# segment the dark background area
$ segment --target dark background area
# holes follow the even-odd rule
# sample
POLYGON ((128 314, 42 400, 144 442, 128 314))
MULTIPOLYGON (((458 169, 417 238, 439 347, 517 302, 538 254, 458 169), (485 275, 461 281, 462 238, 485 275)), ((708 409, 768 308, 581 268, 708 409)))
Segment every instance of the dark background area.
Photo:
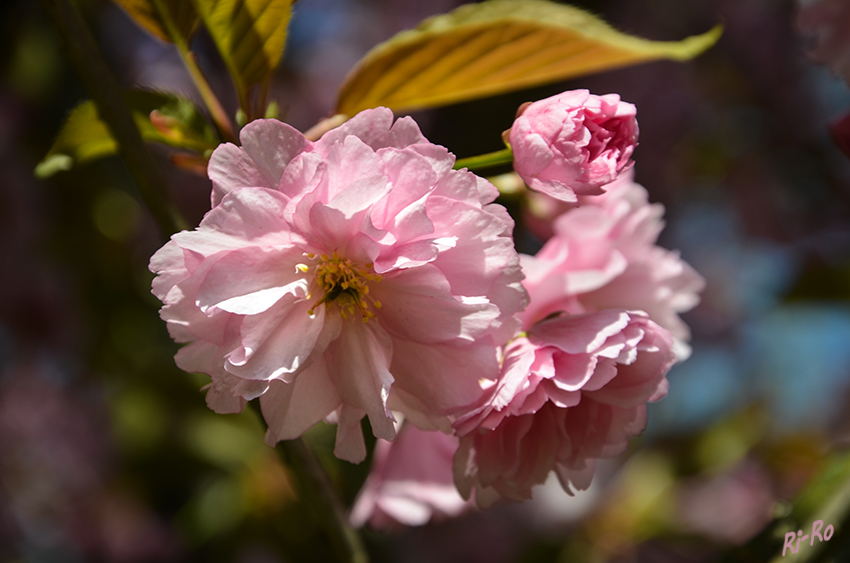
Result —
MULTIPOLYGON (((626 456, 602 465, 591 490, 572 499, 550 482, 530 501, 394 534, 366 531, 366 540, 376 561, 447 562, 707 562, 735 556, 750 539, 763 550, 747 561, 766 561, 780 552, 758 533, 777 518, 781 520, 814 476, 841 460, 850 439, 850 160, 831 143, 827 124, 850 110, 850 91, 845 83, 806 58, 807 42, 794 28, 796 5, 790 0, 586 0, 575 4, 597 13, 620 30, 655 40, 677 40, 723 23, 726 30, 716 46, 690 63, 656 62, 414 115, 428 138, 462 157, 500 148, 500 133, 510 126, 518 104, 575 88, 617 94, 637 106, 642 142, 636 153, 636 178, 667 211, 662 245, 679 251, 709 282, 700 305, 684 317, 693 329, 693 357, 670 372, 670 395, 650 408, 648 429, 626 456)), ((275 451, 263 445, 263 425, 252 412, 223 417, 207 410, 200 389, 209 379, 177 370, 172 358, 177 349, 157 315, 159 303, 150 293, 149 256, 164 243, 120 161, 115 156, 42 181, 32 175, 68 112, 86 97, 38 1, 6 0, 0 14, 0 562, 143 561, 235 561, 249 563, 325 560, 327 547, 275 451)), ((285 120, 303 131, 331 112, 337 88, 352 65, 372 46, 428 16, 457 6, 453 1, 298 0, 283 63, 275 75, 271 95, 280 101, 285 120)), ((79 2, 121 83, 172 90, 197 97, 175 51, 142 32, 112 2, 87 0, 79 2)), ((209 208, 209 180, 167 166, 167 151, 156 149, 174 196, 193 226, 209 208)), ((351 503, 368 470, 332 458, 333 428, 322 424, 307 433, 347 502, 351 503)), ((209 38, 202 33, 193 40, 205 71, 229 110, 235 110, 235 95, 209 38)), ((809 514, 836 525, 847 500, 829 488, 809 514)), ((519 227, 519 249, 532 253, 541 242, 519 227)))

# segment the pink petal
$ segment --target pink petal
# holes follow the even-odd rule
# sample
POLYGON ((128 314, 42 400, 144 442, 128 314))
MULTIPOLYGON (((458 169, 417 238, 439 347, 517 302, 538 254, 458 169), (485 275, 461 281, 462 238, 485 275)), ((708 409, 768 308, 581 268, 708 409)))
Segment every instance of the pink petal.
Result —
POLYGON ((386 147, 403 148, 416 143, 426 143, 427 141, 414 121, 408 117, 399 118, 393 125, 393 116, 392 111, 384 107, 379 107, 361 112, 339 127, 324 134, 316 144, 324 147, 342 141, 349 136, 355 136, 375 150, 386 147))
POLYGON ((424 344, 396 338, 393 342, 393 359, 390 370, 395 378, 394 388, 404 391, 415 397, 431 412, 450 414, 477 402, 482 398, 483 394, 479 380, 484 379, 496 379, 499 369, 495 346, 489 339, 456 345, 434 344, 424 344))
POLYGON ((257 169, 253 160, 240 148, 230 143, 223 143, 216 148, 211 157, 208 166, 208 173, 212 181, 211 206, 214 207, 218 205, 226 194, 236 189, 247 187, 275 188, 276 186, 268 181, 257 169))
POLYGON ((230 252, 215 263, 209 271, 199 287, 196 299, 197 304, 203 312, 212 307, 238 314, 252 315, 265 311, 286 295, 304 299, 309 291, 303 274, 296 270, 296 264, 304 259, 299 249, 290 247, 286 248, 265 249, 254 247, 245 247, 230 252))
POLYGON ((269 186, 277 189, 283 171, 293 158, 304 151, 310 146, 310 142, 297 130, 287 124, 274 119, 262 119, 253 121, 244 126, 240 132, 240 139, 243 149, 252 159, 258 172, 265 178, 269 186))
POLYGON ((299 374, 291 384, 280 381, 272 381, 268 391, 259 398, 263 416, 270 429, 265 442, 272 446, 278 441, 295 439, 338 407, 341 401, 332 382, 328 376, 324 363, 321 359, 299 374))
POLYGON ((383 306, 379 313, 381 325, 395 337, 422 343, 438 343, 457 339, 473 341, 487 331, 492 320, 499 316, 498 308, 484 299, 453 297, 448 283, 441 271, 429 263, 419 267, 394 272, 375 285, 371 293, 383 306))
POLYGON ((160 300, 164 300, 169 291, 177 284, 188 278, 191 273, 186 267, 184 256, 184 251, 175 241, 170 240, 152 256, 149 265, 149 270, 157 274, 152 283, 152 291, 160 300))
POLYGON ((468 504, 459 494, 453 483, 452 468, 452 459, 458 443, 456 438, 437 432, 426 432, 406 424, 392 443, 380 440, 375 445, 372 467, 369 476, 352 509, 351 520, 355 526, 362 525, 369 519, 376 528, 390 524, 389 520, 407 525, 423 525, 434 516, 453 516, 468 508, 468 504))
POLYGON ((236 250, 250 244, 257 246, 277 246, 291 243, 288 226, 282 217, 286 202, 285 196, 273 190, 257 189, 240 189, 228 194, 219 206, 210 211, 195 231, 185 231, 173 235, 172 239, 185 250, 190 250, 205 256, 224 250, 236 250))
POLYGON ((349 321, 343 322, 339 337, 329 345, 325 356, 328 372, 337 389, 344 404, 366 412, 369 418, 375 436, 389 440, 395 436, 394 419, 387 406, 387 401, 394 379, 389 370, 390 362, 393 352, 392 340, 386 332, 375 323, 356 323, 349 321))
POLYGON ((245 126, 240 133, 241 148, 229 143, 221 144, 211 155, 208 171, 213 184, 212 207, 217 206, 225 195, 233 190, 245 187, 256 187, 277 189, 280 181, 281 175, 286 166, 294 157, 305 149, 309 144, 302 134, 287 124, 274 120, 256 120, 245 126))
POLYGON ((618 333, 626 327, 630 318, 626 312, 615 310, 607 310, 594 314, 558 317, 538 323, 529 333, 529 340, 533 343, 545 343, 556 347, 564 352, 571 354, 578 354, 596 352, 606 341, 610 337, 618 333))
MULTIPOLYGON (((371 215, 374 224, 379 228, 386 230, 390 229, 389 225, 399 222, 396 218, 401 212, 415 202, 419 201, 432 190, 437 181, 437 174, 430 161, 413 151, 385 148, 377 152, 381 160, 388 180, 393 187, 397 186, 404 189, 394 189, 378 204, 373 207, 371 215)), ((400 240, 409 240, 403 236, 400 240)))
POLYGON ((366 458, 366 448, 360 422, 366 414, 364 410, 353 407, 343 402, 339 410, 338 421, 338 426, 334 451, 334 455, 338 458, 353 463, 360 463, 366 458))
POLYGON ((267 380, 279 378, 291 381, 293 375, 306 367, 313 353, 321 354, 322 350, 316 350, 322 332, 333 331, 333 326, 325 327, 325 312, 323 308, 317 310, 313 316, 309 316, 310 303, 303 301, 290 305, 282 305, 263 314, 245 319, 241 329, 241 345, 229 354, 225 366, 228 372, 246 379, 262 379, 267 380))
MULTIPOLYGON (((556 387, 565 391, 576 391, 581 390, 590 379, 597 367, 597 359, 595 355, 577 353, 573 354, 557 353, 554 357, 554 366, 556 371, 556 375, 552 380, 552 384, 556 387)), ((616 374, 616 368, 613 373, 616 374)))

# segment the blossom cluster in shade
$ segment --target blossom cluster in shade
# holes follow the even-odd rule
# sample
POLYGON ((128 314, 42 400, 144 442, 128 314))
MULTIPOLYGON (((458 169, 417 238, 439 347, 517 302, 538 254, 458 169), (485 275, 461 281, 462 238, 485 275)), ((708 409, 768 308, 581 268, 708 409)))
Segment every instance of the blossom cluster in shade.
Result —
MULTIPOLYGON (((513 219, 496 200, 496 187, 466 170, 454 170, 454 155, 426 140, 412 118, 397 119, 385 108, 366 110, 314 142, 278 120, 257 120, 242 129, 239 146, 224 143, 211 156, 212 208, 194 231, 177 233, 151 260, 154 294, 164 302, 160 313, 175 341, 186 344, 175 357, 182 370, 209 374, 207 404, 218 413, 238 412, 257 398, 268 427, 267 443, 296 438, 321 420, 337 424, 335 455, 356 463, 367 457, 360 421, 367 416, 376 442, 372 472, 351 513, 355 523, 416 525, 505 499, 523 500, 554 471, 567 492, 589 486, 595 460, 618 455, 646 425, 646 404, 666 395, 668 368, 688 355, 689 330, 678 314, 696 305, 703 279, 675 254, 656 245, 664 209, 649 203, 647 191, 633 181, 629 159, 638 134, 633 107, 613 95, 598 97, 581 90, 529 106, 514 127, 552 128, 553 103, 582 124, 561 124, 581 155, 552 157, 543 172, 524 177, 529 185, 549 194, 555 178, 566 188, 543 229, 553 234, 536 256, 518 255, 512 242, 513 219)), ((521 142, 513 142, 516 170, 522 175, 540 155, 524 156, 521 142)))
POLYGON ((368 522, 375 528, 391 528, 399 525, 416 526, 432 521, 456 516, 473 507, 472 502, 462 498, 455 485, 452 469, 452 460, 458 448, 458 438, 438 431, 423 431, 410 424, 404 424, 394 442, 378 440, 375 446, 370 474, 360 492, 351 514, 352 525, 360 526, 368 522))

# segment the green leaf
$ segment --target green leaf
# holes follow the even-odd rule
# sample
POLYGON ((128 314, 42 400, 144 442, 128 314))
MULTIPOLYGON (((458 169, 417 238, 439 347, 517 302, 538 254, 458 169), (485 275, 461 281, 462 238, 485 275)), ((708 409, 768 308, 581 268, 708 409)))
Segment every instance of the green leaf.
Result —
POLYGON ((464 5, 450 13, 425 20, 415 29, 402 32, 371 50, 350 73, 340 90, 337 111, 349 115, 381 105, 397 110, 420 109, 475 99, 655 59, 687 60, 701 53, 715 43, 723 30, 718 26, 706 33, 676 42, 660 42, 645 40, 620 33, 595 16, 573 7, 540 0, 491 0, 483 3, 464 5))
POLYGON ((253 86, 264 82, 278 65, 282 57, 291 10, 292 0, 194 0, 197 10, 214 41, 234 81, 241 100, 244 101, 248 90, 253 86))
MULTIPOLYGON (((172 37, 167 24, 163 21, 158 12, 154 0, 113 0, 116 4, 120 5, 137 24, 153 35, 166 42, 175 42, 176 38, 172 37)), ((167 10, 169 16, 181 38, 187 39, 191 36, 200 21, 191 0, 163 0, 162 7, 167 10)))
MULTIPOLYGON (((132 111, 135 122, 145 140, 169 145, 174 147, 202 152, 213 149, 217 146, 218 141, 212 128, 192 101, 169 94, 147 91, 132 91, 126 94, 126 103, 132 111)), ((72 111, 46 156, 37 166, 35 172, 38 177, 45 178, 63 170, 68 170, 79 164, 117 153, 117 145, 105 123, 98 116, 96 106, 93 101, 86 101, 72 111)))

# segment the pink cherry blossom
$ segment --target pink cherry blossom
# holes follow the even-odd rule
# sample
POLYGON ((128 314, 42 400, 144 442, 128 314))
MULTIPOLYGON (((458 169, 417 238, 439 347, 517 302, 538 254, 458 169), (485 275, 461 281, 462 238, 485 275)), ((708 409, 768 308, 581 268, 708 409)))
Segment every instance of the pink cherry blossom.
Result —
POLYGON ((567 202, 576 202, 576 195, 600 194, 604 185, 612 182, 629 163, 638 139, 638 129, 635 106, 621 101, 617 94, 601 96, 592 95, 586 89, 567 92, 530 104, 516 119, 510 131, 510 143, 514 156, 514 169, 531 188, 567 202))
POLYGON ((525 305, 522 275, 511 237, 513 223, 504 208, 491 203, 498 194, 494 186, 467 171, 452 171, 454 157, 444 148, 428 143, 410 117, 393 122, 391 110, 381 108, 365 111, 313 143, 288 125, 271 119, 248 123, 240 135, 241 147, 226 143, 214 151, 209 165, 213 207, 194 231, 178 233, 152 257, 153 293, 165 303, 160 313, 176 342, 188 343, 176 356, 178 367, 212 376, 206 403, 217 412, 236 412, 257 396, 269 427, 267 442, 294 438, 325 417, 338 421, 336 456, 360 462, 366 453, 359 421, 367 415, 375 436, 391 441, 395 435, 392 410, 403 412, 408 420, 424 427, 448 426, 447 417, 481 398, 480 379, 495 379, 499 371, 496 348, 518 329, 513 315, 525 305))
POLYGON ((532 486, 543 483, 553 469, 566 491, 588 488, 594 471, 594 460, 619 455, 626 449, 629 438, 641 432, 646 424, 646 403, 663 397, 667 390, 666 373, 675 361, 670 333, 639 312, 608 310, 584 315, 563 315, 540 322, 506 347, 501 375, 488 404, 456 421, 455 426, 461 440, 454 462, 455 481, 464 498, 470 498, 474 490, 477 503, 484 508, 501 498, 521 501, 532 497, 532 486))
POLYGON ((366 482, 360 492, 352 510, 351 519, 354 526, 361 526, 368 521, 374 528, 388 528, 401 524, 411 526, 426 524, 429 520, 456 516, 473 505, 462 498, 454 485, 452 469, 452 458, 458 446, 458 438, 438 431, 423 431, 409 424, 404 426, 393 442, 378 440, 373 453, 373 464, 366 482))
POLYGON ((815 42, 811 54, 813 59, 826 65, 850 85, 850 4, 845 0, 799 0, 799 12, 797 18, 797 26, 804 32, 814 36, 815 42))
POLYGON ((677 315, 695 305, 704 280, 677 256, 655 244, 662 227, 663 206, 649 204, 647 190, 632 181, 631 170, 606 187, 605 194, 581 197, 553 222, 554 235, 535 256, 521 256, 531 303, 520 315, 525 332, 504 348, 501 375, 483 406, 472 410, 453 423, 461 441, 455 460, 455 480, 465 499, 474 493, 479 505, 486 506, 501 498, 524 501, 553 469, 565 490, 584 489, 590 484, 596 459, 616 456, 626 449, 629 437, 639 434, 646 424, 646 402, 661 399, 668 389, 665 375, 674 362, 687 356, 688 328, 677 315))
POLYGON ((655 244, 663 226, 663 205, 649 203, 647 190, 633 181, 630 170, 606 188, 607 193, 597 196, 581 196, 576 207, 559 216, 553 223, 554 235, 535 256, 522 255, 521 259, 526 279, 523 283, 531 296, 530 305, 520 315, 526 328, 553 313, 565 311, 574 314, 617 308, 645 311, 654 322, 671 331, 676 341, 676 349, 681 360, 688 356, 690 331, 678 314, 695 307, 704 284, 704 279, 675 253, 655 244))

